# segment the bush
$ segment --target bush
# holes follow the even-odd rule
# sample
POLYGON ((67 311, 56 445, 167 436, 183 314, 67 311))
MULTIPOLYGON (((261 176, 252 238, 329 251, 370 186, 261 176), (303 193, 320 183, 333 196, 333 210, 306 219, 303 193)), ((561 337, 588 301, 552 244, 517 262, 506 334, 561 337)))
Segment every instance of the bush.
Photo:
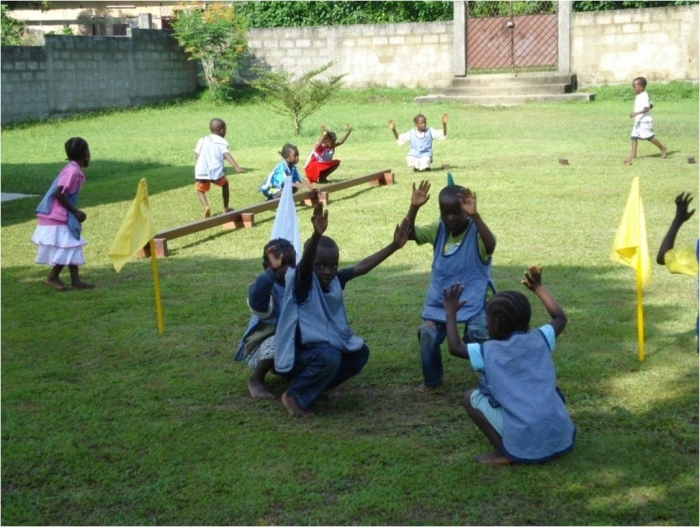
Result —
POLYGON ((5 4, 1 4, 1 41, 2 45, 16 46, 21 45, 21 38, 25 28, 25 24, 21 21, 15 19, 10 16, 10 8, 5 4))

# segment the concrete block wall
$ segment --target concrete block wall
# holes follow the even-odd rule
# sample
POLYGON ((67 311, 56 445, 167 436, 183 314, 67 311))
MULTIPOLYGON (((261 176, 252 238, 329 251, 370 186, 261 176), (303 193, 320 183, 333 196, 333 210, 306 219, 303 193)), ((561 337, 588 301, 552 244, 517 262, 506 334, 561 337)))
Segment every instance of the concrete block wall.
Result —
POLYGON ((2 46, 2 62, 0 83, 1 87, 2 107, 2 122, 22 121, 49 114, 49 84, 48 80, 46 52, 44 47, 28 47, 2 46))
POLYGON ((644 76, 651 82, 666 82, 674 80, 697 81, 699 77, 698 54, 699 5, 619 10, 584 13, 578 12, 573 14, 572 29, 572 69, 577 75, 579 84, 585 85, 630 83, 636 76, 644 76))

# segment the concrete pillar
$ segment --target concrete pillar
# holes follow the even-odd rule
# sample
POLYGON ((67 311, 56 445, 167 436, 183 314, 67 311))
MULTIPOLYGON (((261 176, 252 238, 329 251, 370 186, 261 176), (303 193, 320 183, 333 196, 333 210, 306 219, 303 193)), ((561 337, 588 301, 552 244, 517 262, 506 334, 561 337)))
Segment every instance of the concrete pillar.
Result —
POLYGON ((466 1, 457 0, 453 2, 453 75, 459 77, 463 77, 467 75, 466 36, 467 27, 466 23, 467 3, 466 1))
POLYGON ((571 39, 572 17, 572 0, 559 0, 558 5, 558 73, 563 74, 571 74, 571 39))
POLYGON ((140 13, 138 16, 138 29, 153 29, 152 16, 150 13, 140 13))

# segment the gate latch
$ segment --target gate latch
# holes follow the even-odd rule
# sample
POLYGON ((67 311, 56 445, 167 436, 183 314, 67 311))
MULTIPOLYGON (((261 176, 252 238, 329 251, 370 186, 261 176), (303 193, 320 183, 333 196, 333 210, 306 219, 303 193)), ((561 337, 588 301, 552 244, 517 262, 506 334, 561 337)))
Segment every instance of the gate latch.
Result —
POLYGON ((509 20, 506 25, 509 29, 513 29, 515 26, 514 22, 511 20, 509 20))

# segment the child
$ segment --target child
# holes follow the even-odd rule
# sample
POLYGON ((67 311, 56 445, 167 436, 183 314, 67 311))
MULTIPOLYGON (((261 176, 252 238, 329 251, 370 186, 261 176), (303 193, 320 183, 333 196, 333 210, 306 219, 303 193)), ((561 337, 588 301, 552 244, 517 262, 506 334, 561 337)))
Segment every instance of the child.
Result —
POLYGON ((540 299, 551 317, 551 321, 534 331, 530 331, 531 306, 526 296, 516 291, 504 291, 493 296, 487 306, 487 320, 489 331, 493 339, 481 344, 463 344, 457 330, 457 314, 464 301, 459 299, 464 286, 454 284, 444 291, 444 306, 446 314, 448 345, 451 355, 470 360, 473 369, 483 373, 477 387, 465 393, 463 404, 469 416, 493 445, 494 451, 474 458, 479 463, 499 464, 544 462, 573 448, 576 430, 565 407, 563 395, 556 385, 555 369, 551 356, 556 338, 568 323, 566 315, 541 282, 541 267, 529 266, 522 283, 540 299))
POLYGON ((485 310, 487 290, 493 287, 491 279, 492 255, 496 246, 496 239, 477 211, 476 194, 461 186, 449 185, 442 189, 439 196, 440 220, 427 226, 414 226, 417 210, 429 200, 430 182, 422 181, 417 189, 414 183, 410 209, 407 215, 410 225, 409 239, 414 240, 420 245, 427 243, 433 244, 433 260, 429 289, 425 299, 422 315, 423 322, 418 331, 421 360, 424 382, 418 387, 418 391, 427 391, 443 384, 443 369, 440 346, 445 339, 445 313, 442 300, 442 290, 456 280, 468 286, 462 298, 466 303, 461 307, 457 316, 458 323, 465 323, 464 342, 483 342, 489 338, 486 322, 485 310))
POLYGON ((238 165, 231 155, 228 142, 224 139, 226 132, 226 125, 223 120, 215 118, 210 121, 210 135, 200 138, 194 150, 196 162, 195 167, 195 176, 196 188, 200 202, 204 208, 204 217, 210 217, 211 213, 205 193, 209 191, 212 182, 222 188, 224 212, 233 211, 229 207, 229 185, 225 176, 224 159, 239 173, 243 173, 244 169, 238 165))
POLYGON ((333 160, 335 148, 345 143, 352 130, 351 126, 348 123, 346 133, 339 142, 335 133, 328 130, 322 123, 321 128, 323 133, 311 152, 304 168, 306 177, 310 183, 326 183, 329 175, 337 169, 340 164, 340 160, 333 160))
POLYGON ((295 193, 299 188, 311 186, 303 181, 297 170, 296 165, 299 159, 299 152, 296 146, 288 143, 284 145, 279 153, 282 159, 262 182, 258 190, 269 200, 278 197, 285 184, 286 176, 292 176, 292 181, 295 193))
POLYGON ((84 264, 83 246, 87 243, 81 236, 81 226, 87 215, 76 207, 79 192, 85 180, 82 168, 87 167, 90 161, 90 150, 87 142, 79 137, 74 137, 65 142, 65 150, 69 162, 60 172, 36 209, 37 225, 31 240, 38 248, 36 263, 52 265, 49 276, 43 282, 58 291, 65 291, 70 288, 58 277, 66 264, 69 269, 72 289, 88 289, 96 287, 80 280, 79 273, 79 266, 84 264))
POLYGON ((343 290, 347 282, 369 272, 396 251, 404 246, 408 237, 408 224, 405 219, 395 230, 393 240, 390 244, 351 267, 338 270, 339 252, 338 246, 331 238, 323 236, 328 224, 328 210, 324 212, 322 204, 317 204, 314 209, 312 220, 314 231, 310 239, 306 242, 300 264, 294 269, 287 270, 285 292, 277 327, 274 358, 275 370, 292 382, 282 397, 282 402, 290 414, 295 417, 310 415, 310 409, 322 393, 335 387, 358 374, 367 362, 370 350, 362 339, 354 334, 348 325, 343 296, 343 290))
POLYGON ((650 111, 653 106, 645 89, 647 83, 645 77, 638 77, 633 80, 632 89, 635 94, 634 111, 628 115, 630 118, 634 118, 635 122, 631 134, 631 151, 630 155, 624 162, 629 163, 632 159, 637 157, 637 147, 639 139, 649 141, 660 149, 660 157, 665 158, 667 154, 667 150, 663 144, 655 137, 653 129, 653 122, 650 111))
POLYGON ((279 238, 270 241, 265 245, 263 253, 263 271, 249 288, 248 297, 248 306, 251 312, 251 318, 247 329, 240 342, 235 359, 239 361, 244 360, 253 372, 247 382, 251 398, 273 399, 273 395, 264 384, 266 374, 273 369, 274 342, 276 325, 285 285, 284 280, 287 269, 296 267, 296 252, 293 245, 288 240, 279 238))
POLYGON ((424 115, 419 114, 414 117, 415 128, 403 134, 399 135, 396 130, 394 121, 389 119, 388 123, 399 146, 407 142, 410 142, 410 149, 407 158, 407 163, 414 171, 430 171, 433 158, 432 141, 446 139, 447 133, 447 114, 442 114, 442 130, 427 127, 427 122, 424 115))

